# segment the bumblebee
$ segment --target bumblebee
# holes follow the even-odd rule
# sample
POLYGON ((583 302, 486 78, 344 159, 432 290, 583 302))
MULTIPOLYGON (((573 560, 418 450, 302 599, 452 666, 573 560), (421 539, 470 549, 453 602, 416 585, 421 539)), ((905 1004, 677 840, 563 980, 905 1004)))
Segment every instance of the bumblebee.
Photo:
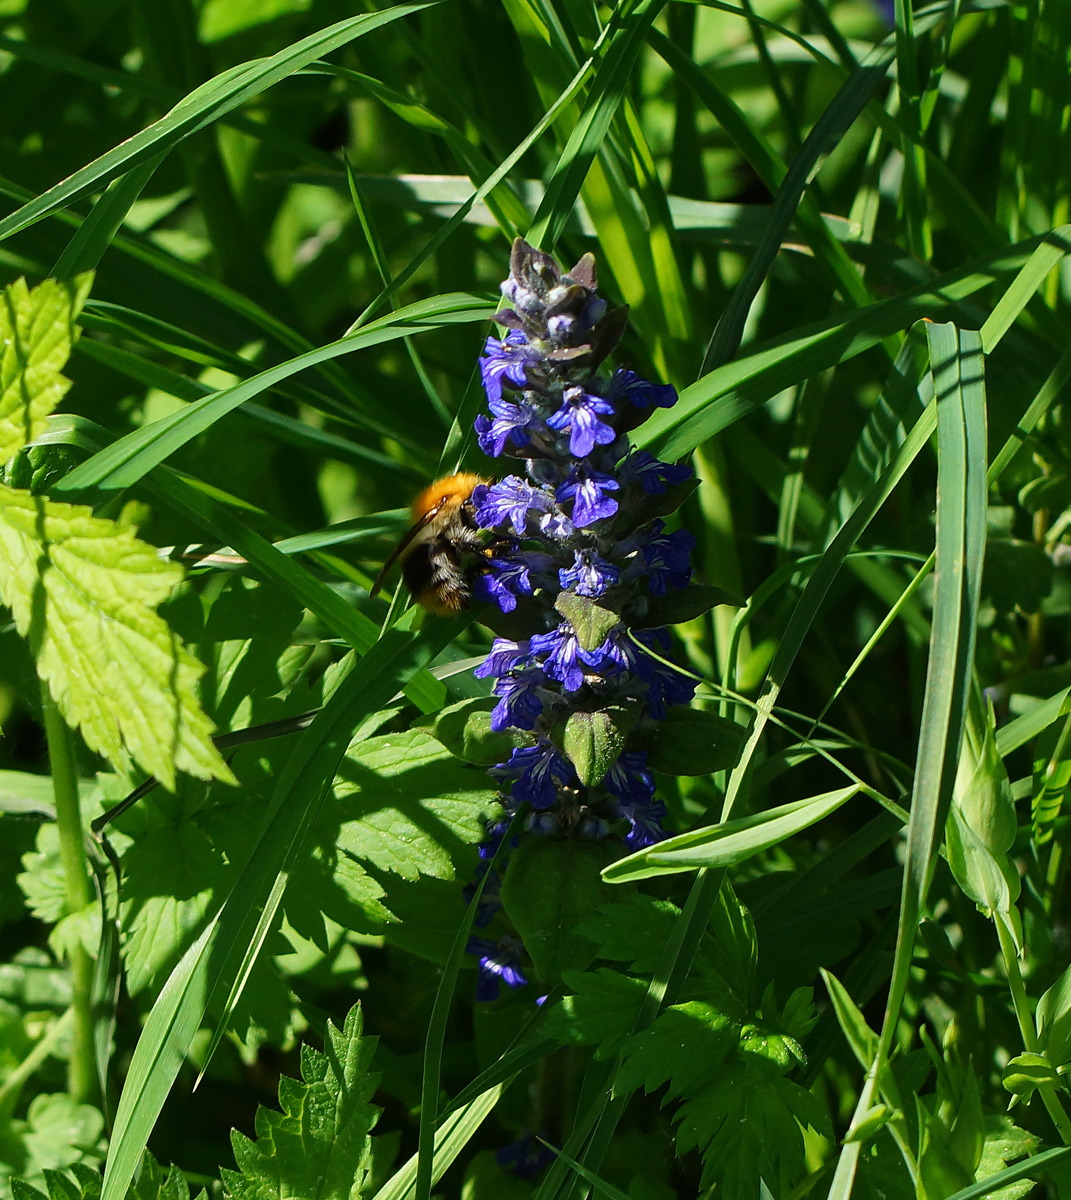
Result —
POLYGON ((439 615, 452 615, 469 608, 473 581, 488 553, 476 522, 471 498, 474 488, 485 480, 473 473, 458 473, 438 480, 421 493, 412 504, 413 524, 386 562, 371 590, 372 598, 377 594, 390 567, 400 557, 402 577, 414 600, 426 609, 439 615))

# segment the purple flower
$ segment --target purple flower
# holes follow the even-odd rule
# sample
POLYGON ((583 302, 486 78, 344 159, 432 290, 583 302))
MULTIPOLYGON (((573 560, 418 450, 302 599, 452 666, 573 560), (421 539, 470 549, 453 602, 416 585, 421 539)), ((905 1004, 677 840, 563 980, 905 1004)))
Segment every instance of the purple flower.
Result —
POLYGON ((510 726, 531 731, 542 712, 543 701, 537 689, 546 682, 546 677, 541 669, 536 668, 506 675, 495 681, 494 692, 501 698, 491 713, 491 729, 498 733, 510 726))
POLYGON ((630 822, 630 829, 625 838, 626 845, 633 851, 638 850, 662 840, 666 837, 660 821, 666 816, 665 804, 656 800, 647 804, 633 803, 617 805, 620 815, 630 822))
POLYGON ((678 397, 676 389, 670 384, 653 384, 643 379, 631 370, 620 368, 615 373, 611 381, 610 400, 615 401, 622 398, 627 400, 635 407, 643 409, 652 405, 656 407, 670 407, 675 404, 678 397))
POLYGON ((561 406, 547 421, 547 425, 556 432, 563 433, 568 430, 570 435, 569 446, 570 453, 577 458, 590 455, 596 444, 607 445, 613 442, 617 436, 612 426, 600 420, 600 415, 614 415, 614 407, 610 402, 601 397, 587 393, 579 385, 565 389, 561 406))
POLYGON ((564 589, 571 589, 580 595, 595 599, 602 595, 619 580, 620 572, 615 565, 602 558, 592 549, 574 551, 574 565, 570 568, 561 568, 558 573, 560 585, 564 589))
POLYGON ((487 456, 498 457, 503 453, 507 444, 518 449, 531 443, 531 433, 542 430, 543 424, 533 408, 525 403, 518 404, 502 399, 489 401, 489 407, 494 417, 490 420, 482 414, 476 417, 474 426, 480 448, 487 456))
POLYGON ((669 586, 685 588, 691 579, 690 554, 696 543, 694 537, 688 530, 680 529, 664 535, 665 523, 658 518, 646 527, 615 545, 612 552, 616 557, 637 555, 623 574, 626 582, 644 574, 648 576, 647 590, 653 595, 664 596, 669 586))
POLYGON ((648 590, 652 595, 665 596, 668 585, 679 589, 686 587, 691 579, 690 553, 697 543, 694 537, 687 529, 679 529, 667 535, 663 535, 664 523, 656 520, 653 524, 658 527, 641 547, 641 552, 648 574, 648 590))
POLYGON ((619 625, 607 637, 597 652, 604 669, 607 664, 614 664, 620 672, 633 674, 647 686, 647 701, 650 714, 655 720, 664 719, 667 705, 688 703, 694 693, 696 683, 688 677, 661 660, 669 651, 669 639, 664 629, 630 631, 619 625))
POLYGON ((518 389, 523 389, 526 384, 525 366, 529 363, 539 362, 541 356, 538 351, 529 346, 526 335, 521 330, 511 330, 502 341, 489 336, 485 343, 484 354, 479 363, 484 388, 493 412, 495 403, 501 400, 503 383, 508 382, 518 389))
POLYGON ((618 511, 618 501, 605 493, 619 490, 620 484, 611 475, 595 470, 586 462, 582 461, 575 464, 566 483, 562 484, 555 493, 556 500, 560 503, 573 499, 572 521, 576 527, 583 528, 599 520, 611 517, 618 511))
POLYGON ((549 556, 525 554, 521 552, 491 558, 488 562, 488 570, 478 575, 472 588, 475 599, 497 603, 503 613, 511 612, 517 607, 518 599, 532 595, 534 590, 530 575, 531 571, 537 564, 534 559, 545 559, 549 562, 549 556))
POLYGON ((624 752, 610 768, 601 785, 621 803, 648 805, 653 798, 655 791, 654 781, 646 767, 646 750, 624 752))
POLYGON ((535 746, 514 748, 507 763, 491 769, 492 774, 504 780, 513 779, 512 796, 517 801, 526 801, 539 811, 551 807, 557 799, 558 785, 577 786, 578 782, 572 767, 563 757, 553 743, 543 737, 535 746))
POLYGON ((505 638, 495 637, 491 650, 486 660, 474 670, 474 675, 478 678, 503 676, 515 666, 525 665, 530 655, 528 640, 517 642, 505 638))
POLYGON ((549 495, 540 489, 534 488, 518 476, 510 476, 492 485, 479 484, 472 492, 476 523, 482 528, 492 529, 508 523, 518 537, 524 537, 526 530, 528 513, 546 511, 552 503, 549 495))
POLYGON ((644 450, 638 450, 629 455, 621 465, 619 475, 621 482, 626 485, 634 481, 640 482, 646 494, 651 495, 665 494, 667 487, 677 486, 693 474, 691 466, 681 464, 671 464, 660 461, 644 450))
MULTIPOLYGON (((481 860, 490 861, 494 856, 511 824, 511 819, 507 817, 496 821, 487 823, 485 827, 485 838, 478 846, 478 852, 481 860)), ((518 835, 511 837, 510 849, 516 848, 519 841, 518 835)))
POLYGON ((508 935, 497 941, 475 936, 470 937, 465 952, 479 956, 478 979, 475 998, 479 1001, 497 1000, 500 990, 500 982, 504 982, 512 989, 526 985, 528 981, 520 968, 520 956, 523 946, 519 939, 508 935))
POLYGON ((541 665, 546 674, 562 683, 567 692, 577 691, 584 684, 584 670, 581 663, 592 665, 599 661, 597 656, 589 663, 592 656, 581 649, 575 632, 570 624, 562 622, 557 629, 545 634, 535 634, 530 640, 532 655, 547 654, 541 665))

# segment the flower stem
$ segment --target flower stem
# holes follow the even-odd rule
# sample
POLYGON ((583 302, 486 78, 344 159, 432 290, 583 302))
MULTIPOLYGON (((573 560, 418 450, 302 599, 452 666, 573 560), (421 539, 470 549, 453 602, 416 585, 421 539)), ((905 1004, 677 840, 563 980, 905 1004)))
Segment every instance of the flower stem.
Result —
MULTIPOLYGON (((1016 948, 1010 931, 1002 915, 994 912, 994 919, 1013 1003, 1021 1032, 1024 1048, 1027 1052, 1036 1053, 1038 1049, 1033 1016, 1020 970, 1016 948)), ((1052 1084, 1042 1084, 1037 1089, 1063 1143, 1071 1146, 1071 1122, 1052 1084)))
MULTIPOLYGON (((42 683, 43 712, 52 776, 67 913, 79 913, 91 903, 92 896, 82 824, 72 735, 49 692, 46 684, 42 683)), ((73 1036, 68 1075, 68 1094, 77 1102, 82 1102, 94 1093, 96 1077, 93 1031, 92 995, 93 962, 85 947, 79 942, 70 948, 69 961, 72 983, 73 1036)))

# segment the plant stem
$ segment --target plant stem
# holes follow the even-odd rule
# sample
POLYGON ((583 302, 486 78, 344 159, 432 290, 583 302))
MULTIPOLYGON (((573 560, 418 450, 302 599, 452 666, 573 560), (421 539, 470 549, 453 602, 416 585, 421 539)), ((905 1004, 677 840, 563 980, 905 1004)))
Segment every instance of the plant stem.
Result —
MULTIPOLYGON (((1027 1052, 1038 1053, 1038 1047, 1034 1024, 1034 1018, 1026 992, 1019 966, 1016 948, 1010 932, 1001 914, 993 913, 1013 1003, 1021 1031, 1024 1048, 1027 1052)), ((1038 1086, 1038 1091, 1053 1122, 1064 1144, 1071 1145, 1071 1122, 1052 1084, 1043 1084, 1038 1086)))
MULTIPOLYGON (((46 685, 42 683, 43 712, 52 775, 67 914, 79 913, 90 904, 92 897, 81 816, 72 735, 46 685)), ((96 1079, 93 1031, 92 995, 93 963, 85 947, 79 942, 70 948, 69 961, 72 983, 73 1040, 68 1075, 68 1094, 78 1103, 93 1095, 96 1079)))

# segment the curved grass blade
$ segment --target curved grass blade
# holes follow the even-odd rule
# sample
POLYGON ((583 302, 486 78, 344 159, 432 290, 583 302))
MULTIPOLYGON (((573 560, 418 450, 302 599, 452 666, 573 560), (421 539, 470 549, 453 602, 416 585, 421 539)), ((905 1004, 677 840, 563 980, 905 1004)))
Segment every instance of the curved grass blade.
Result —
MULTIPOLYGON (((896 949, 886 1010, 875 1058, 855 1110, 854 1124, 870 1107, 874 1081, 888 1057, 907 990, 913 948, 953 787, 973 665, 975 635, 986 530, 986 456, 982 340, 978 333, 929 324, 926 330, 936 397, 939 443, 937 533, 934 611, 918 754, 908 830, 896 949)), ((860 1146, 848 1142, 842 1150, 830 1196, 845 1200, 850 1194, 860 1146)))
POLYGON ((112 182, 80 226, 50 272, 55 278, 64 279, 86 270, 95 269, 111 243, 127 214, 167 155, 160 153, 151 157, 112 182))
POLYGON ((276 787, 258 837, 247 862, 223 906, 172 973, 154 1005, 135 1050, 119 1106, 111 1150, 106 1167, 101 1200, 123 1200, 152 1129, 212 997, 231 985, 250 941, 251 927, 268 924, 277 910, 296 859, 354 732, 363 718, 386 704, 399 685, 428 663, 457 633, 454 623, 437 621, 421 631, 412 628, 419 609, 405 614, 348 673, 310 726, 302 733, 276 787))
POLYGON ((799 206, 801 198, 820 157, 843 136, 865 108, 873 92, 886 73, 892 56, 877 54, 874 61, 863 65, 851 75, 812 128, 784 178, 775 200, 766 232, 719 320, 706 350, 700 372, 701 376, 729 361, 737 351, 751 306, 770 270, 799 206))
POLYGON ((672 409, 662 409, 648 419, 635 436, 636 445, 669 462, 691 452, 699 444, 767 402, 773 396, 803 378, 850 359, 921 319, 929 319, 1003 276, 1022 267, 1042 239, 1032 238, 1014 247, 1005 248, 959 270, 948 273, 892 299, 878 302, 848 316, 794 330, 753 352, 715 369, 685 389, 672 409))
POLYGON ((639 0, 633 5, 616 10, 612 21, 598 41, 608 40, 605 54, 597 68, 588 103, 575 125, 555 167, 528 234, 531 243, 549 250, 556 244, 570 216, 588 172, 608 132, 615 113, 622 102, 638 55, 649 27, 664 5, 665 0, 639 0))
POLYGON ((623 883, 686 870, 727 867, 744 861, 802 831, 836 810, 860 791, 858 784, 722 823, 703 827, 668 839, 616 861, 603 869, 602 876, 608 883, 623 883))
POLYGON ((130 170, 151 157, 171 149, 174 145, 323 55, 397 19, 419 11, 441 0, 427 0, 423 3, 402 4, 380 12, 348 18, 303 39, 265 59, 237 65, 206 82, 182 99, 169 113, 1 220, 0 240, 5 239, 89 193, 102 188, 125 169, 130 170))
POLYGON ((480 304, 480 298, 456 293, 411 305, 358 332, 284 362, 125 436, 68 474, 55 489, 59 495, 94 487, 102 491, 115 490, 131 486, 193 438, 240 405, 300 371, 332 358, 449 324, 488 320, 492 310, 480 304))
MULTIPOLYGON (((722 822, 731 818, 766 723, 769 719, 781 688, 824 599, 847 555, 921 450, 927 445, 936 423, 936 407, 931 404, 925 408, 881 476, 862 498, 829 544, 796 605, 771 664, 752 718, 751 729, 739 762, 730 776, 721 814, 722 822)), ((922 341, 913 329, 902 353, 902 366, 898 378, 918 379, 922 369, 922 341)))
MULTIPOLYGON (((447 1117, 435 1134, 435 1158, 432 1180, 433 1184, 437 1182, 472 1138, 482 1123, 495 1107, 506 1085, 500 1083, 490 1088, 464 1107, 447 1117)), ((413 1155, 375 1194, 373 1200, 408 1200, 416 1195, 417 1156, 413 1155)))

